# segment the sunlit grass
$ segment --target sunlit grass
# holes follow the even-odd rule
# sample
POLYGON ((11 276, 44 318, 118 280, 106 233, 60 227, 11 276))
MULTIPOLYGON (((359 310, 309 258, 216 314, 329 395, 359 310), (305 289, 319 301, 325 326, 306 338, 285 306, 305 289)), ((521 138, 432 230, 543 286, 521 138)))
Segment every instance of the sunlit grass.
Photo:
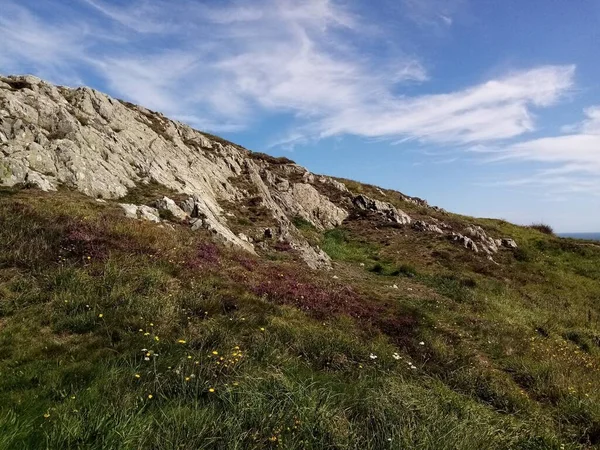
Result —
MULTIPOLYGON (((453 266, 425 265, 420 256, 405 252, 400 237, 386 246, 379 244, 386 229, 371 242, 347 229, 329 231, 319 237, 322 247, 335 259, 337 279, 289 264, 260 261, 207 243, 207 237, 176 225, 175 231, 121 218, 118 209, 72 193, 4 192, 0 199, 0 387, 0 449, 63 448, 191 448, 224 449, 304 448, 383 449, 581 448, 600 442, 600 339, 598 299, 600 295, 599 248, 578 246, 531 230, 497 222, 490 223, 517 239, 530 257, 523 261, 507 253, 495 272, 482 272, 478 258, 456 259, 453 266)), ((432 253, 446 243, 431 240, 432 253)))

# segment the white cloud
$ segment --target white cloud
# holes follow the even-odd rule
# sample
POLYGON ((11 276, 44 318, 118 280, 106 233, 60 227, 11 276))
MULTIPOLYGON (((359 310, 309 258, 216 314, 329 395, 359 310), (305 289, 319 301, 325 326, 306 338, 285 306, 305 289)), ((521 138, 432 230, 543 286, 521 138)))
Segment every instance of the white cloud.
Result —
MULTIPOLYGON (((105 0, 80 0, 86 11, 97 13, 93 20, 74 9, 65 19, 42 20, 10 0, 5 0, 13 14, 0 18, 0 40, 9 43, 0 47, 0 61, 13 60, 20 62, 8 68, 35 66, 40 75, 66 73, 90 72, 103 78, 112 93, 173 116, 193 118, 195 126, 234 129, 255 125, 263 113, 284 113, 296 119, 288 136, 279 137, 280 143, 303 142, 329 136, 351 134, 363 137, 456 144, 491 142, 517 136, 535 129, 534 109, 551 106, 573 86, 574 66, 545 66, 519 72, 446 94, 407 96, 402 93, 405 83, 425 83, 430 77, 418 57, 401 53, 402 43, 392 43, 379 32, 374 34, 348 6, 333 0, 257 0, 251 3, 239 1, 208 5, 186 0, 174 3, 163 0, 135 0, 118 9, 105 0), (390 58, 365 50, 370 45, 391 45, 389 54, 400 55, 390 58)), ((405 0, 406 13, 421 17, 434 16, 447 23, 456 9, 455 2, 405 0)))
POLYGON ((343 133, 350 133, 366 136, 388 136, 393 137, 408 136, 429 141, 466 143, 510 138, 532 130, 534 126, 530 106, 549 106, 571 87, 573 83, 574 66, 547 66, 515 74, 450 94, 422 96, 417 98, 382 98, 369 104, 356 104, 354 109, 346 109, 324 120, 323 134, 327 135, 343 133))
POLYGON ((487 183, 492 186, 531 186, 541 188, 547 192, 557 193, 584 193, 600 196, 600 106, 589 107, 584 111, 585 119, 578 124, 569 126, 567 134, 522 141, 511 145, 492 148, 477 148, 478 152, 491 155, 487 160, 491 162, 508 161, 526 161, 542 164, 542 168, 535 173, 524 178, 510 179, 487 183))
POLYGON ((424 27, 431 28, 450 27, 453 23, 453 16, 464 7, 465 1, 461 0, 400 0, 404 11, 407 17, 418 25, 424 27))
POLYGON ((2 5, 2 13, 0 17, 0 70, 9 73, 18 71, 23 67, 31 67, 37 73, 53 81, 72 81, 78 79, 77 70, 72 66, 85 59, 86 37, 90 35, 90 29, 84 24, 48 24, 26 9, 10 3, 2 5))

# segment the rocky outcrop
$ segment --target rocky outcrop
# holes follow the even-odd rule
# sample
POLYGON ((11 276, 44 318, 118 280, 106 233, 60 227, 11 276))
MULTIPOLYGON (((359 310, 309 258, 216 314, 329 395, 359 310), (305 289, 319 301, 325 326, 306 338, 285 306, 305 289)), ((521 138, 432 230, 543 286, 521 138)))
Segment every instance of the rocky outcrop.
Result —
POLYGON ((156 201, 155 206, 159 211, 167 213, 173 217, 179 220, 184 220, 188 218, 188 214, 176 204, 176 202, 168 197, 165 196, 161 199, 156 201))
POLYGON ((294 184, 279 188, 279 197, 291 216, 298 216, 310 222, 318 229, 322 230, 332 228, 341 224, 344 219, 348 216, 348 213, 334 204, 327 198, 319 193, 315 187, 307 183, 294 183, 294 184))
POLYGON ((118 205, 124 210, 126 217, 134 219, 141 219, 146 220, 157 223, 161 221, 158 210, 145 205, 138 205, 122 203, 118 205))
POLYGON ((470 238, 459 233, 452 232, 448 235, 448 239, 454 242, 456 242, 464 246, 464 247, 477 253, 479 250, 477 246, 474 241, 470 238))
POLYGON ((384 202, 362 195, 357 195, 352 201, 354 206, 360 210, 371 212, 381 216, 385 219, 389 221, 401 224, 411 224, 411 218, 405 213, 403 211, 396 208, 390 203, 384 202))
MULTIPOLYGON (((391 223, 411 226, 414 230, 448 236, 471 250, 495 253, 499 247, 516 248, 512 239, 491 240, 480 227, 469 227, 462 234, 432 217, 414 219, 391 203, 352 193, 344 183, 327 176, 317 176, 289 160, 251 152, 239 146, 203 133, 139 106, 113 99, 88 87, 73 89, 52 85, 32 76, 0 77, 0 185, 9 186, 24 184, 50 191, 66 186, 98 199, 118 199, 127 195, 134 188, 142 188, 150 183, 158 184, 186 199, 177 203, 169 197, 159 197, 144 205, 120 204, 126 217, 157 222, 174 219, 195 229, 208 229, 218 240, 250 252, 261 251, 277 244, 296 251, 311 268, 318 269, 330 267, 329 257, 318 247, 310 245, 294 224, 296 218, 302 218, 321 231, 337 227, 357 210, 391 223), (262 219, 257 222, 235 216, 248 211, 247 203, 260 210, 262 219), (229 222, 244 219, 247 227, 241 231, 229 222)), ((426 201, 400 194, 401 200, 429 208, 426 201)), ((390 198, 384 191, 381 195, 390 198)))
POLYGON ((428 223, 424 221, 420 220, 417 220, 412 223, 412 228, 418 231, 429 232, 431 232, 439 234, 444 234, 444 231, 438 226, 434 224, 428 223))

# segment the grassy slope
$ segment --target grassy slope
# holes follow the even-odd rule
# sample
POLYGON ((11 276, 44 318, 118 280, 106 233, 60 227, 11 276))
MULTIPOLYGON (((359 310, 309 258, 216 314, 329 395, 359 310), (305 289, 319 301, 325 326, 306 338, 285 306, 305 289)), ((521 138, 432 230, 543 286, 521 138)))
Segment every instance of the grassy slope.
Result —
MULTIPOLYGON (((0 449, 68 448, 219 449, 306 448, 359 449, 414 448, 517 448, 526 449, 591 447, 600 441, 600 248, 597 244, 559 239, 500 221, 480 220, 493 234, 513 236, 521 246, 517 252, 503 251, 496 264, 436 237, 399 228, 377 227, 362 218, 323 235, 300 221, 303 232, 336 260, 333 273, 309 273, 286 250, 261 261, 211 244, 207 236, 175 224, 174 230, 123 218, 113 203, 103 204, 75 193, 0 190, 0 449)), ((420 207, 398 204, 416 214, 420 207)), ((446 221, 463 221, 460 216, 445 216, 446 221)))

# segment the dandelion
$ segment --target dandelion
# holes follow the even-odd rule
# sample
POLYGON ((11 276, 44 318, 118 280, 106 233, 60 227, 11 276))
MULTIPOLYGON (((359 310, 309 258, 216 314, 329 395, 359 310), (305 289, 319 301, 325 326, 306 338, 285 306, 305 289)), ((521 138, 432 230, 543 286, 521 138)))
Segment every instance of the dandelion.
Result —
POLYGON ((99 318, 102 318, 103 316, 102 312, 101 314, 98 315, 99 318))
POLYGON ((372 353, 369 355, 370 359, 374 360, 378 358, 377 355, 376 355, 372 353))
POLYGON ((393 353, 392 357, 396 360, 402 359, 401 358, 401 356, 396 352, 394 353, 393 353))
POLYGON ((180 338, 177 342, 181 344, 185 344, 186 342, 186 340, 181 339, 180 338))
POLYGON ((214 393, 215 391, 215 389, 211 387, 212 388, 210 388, 207 390, 211 393, 214 393))
POLYGON ((153 397, 153 395, 152 394, 148 394, 148 399, 152 399, 153 397))
POLYGON ((138 379, 141 378, 141 375, 136 373, 134 376, 136 376, 134 377, 138 379))
POLYGON ((215 350, 213 351, 212 352, 213 355, 218 355, 218 351, 215 350))

